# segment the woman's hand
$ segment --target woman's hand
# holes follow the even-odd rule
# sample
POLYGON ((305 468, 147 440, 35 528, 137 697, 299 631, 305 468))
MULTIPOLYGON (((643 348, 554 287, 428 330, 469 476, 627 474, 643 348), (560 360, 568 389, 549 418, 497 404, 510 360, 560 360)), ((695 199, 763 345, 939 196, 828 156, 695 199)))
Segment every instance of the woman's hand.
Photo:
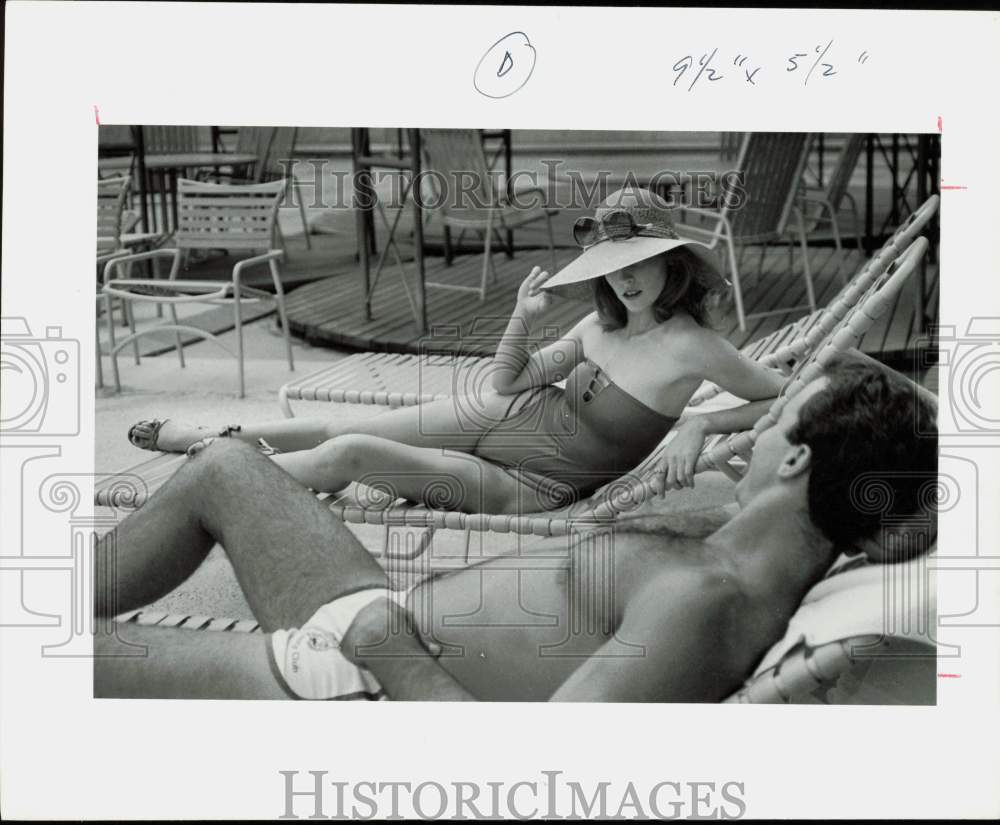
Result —
POLYGON ((517 298, 517 311, 532 317, 536 316, 549 308, 554 300, 554 294, 541 290, 541 286, 552 276, 537 266, 532 269, 519 288, 517 298))
POLYGON ((694 471, 698 457, 703 447, 706 435, 706 428, 701 420, 702 416, 695 416, 677 426, 674 436, 665 447, 658 466, 654 473, 654 490, 658 486, 662 497, 669 490, 695 486, 694 471))

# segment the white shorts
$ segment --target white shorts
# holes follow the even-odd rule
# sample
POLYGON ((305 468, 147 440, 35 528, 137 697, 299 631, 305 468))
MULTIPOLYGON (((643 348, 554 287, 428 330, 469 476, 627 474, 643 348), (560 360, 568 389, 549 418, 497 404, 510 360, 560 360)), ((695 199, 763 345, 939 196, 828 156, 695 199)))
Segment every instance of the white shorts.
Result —
POLYGON ((270 652, 274 669, 279 680, 294 697, 305 699, 339 700, 356 699, 378 700, 386 698, 384 690, 370 672, 354 664, 341 653, 340 643, 358 613, 377 598, 387 598, 405 609, 408 591, 395 591, 382 588, 369 588, 346 595, 320 607, 301 629, 278 630, 271 634, 270 652))

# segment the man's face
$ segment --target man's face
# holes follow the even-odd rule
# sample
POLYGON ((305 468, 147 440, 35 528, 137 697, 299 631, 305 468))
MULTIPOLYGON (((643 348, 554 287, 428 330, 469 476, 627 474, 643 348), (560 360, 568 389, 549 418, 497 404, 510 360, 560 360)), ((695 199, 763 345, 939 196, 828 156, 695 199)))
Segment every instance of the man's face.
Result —
POLYGON ((785 404, 775 425, 761 433, 755 445, 747 472, 737 485, 736 490, 737 501, 743 507, 761 491, 781 482, 781 471, 798 449, 798 445, 793 445, 788 439, 788 433, 797 425, 799 411, 812 396, 826 388, 830 380, 824 376, 813 381, 785 404))

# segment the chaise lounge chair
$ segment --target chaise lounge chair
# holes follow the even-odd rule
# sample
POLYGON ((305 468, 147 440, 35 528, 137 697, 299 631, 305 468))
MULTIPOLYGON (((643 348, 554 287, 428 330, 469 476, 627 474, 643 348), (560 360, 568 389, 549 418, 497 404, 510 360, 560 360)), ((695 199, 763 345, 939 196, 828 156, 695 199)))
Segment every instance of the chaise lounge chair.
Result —
MULTIPOLYGON (((408 566, 426 570, 428 563, 426 553, 437 530, 458 530, 464 532, 464 549, 446 560, 446 567, 469 562, 472 535, 485 532, 531 536, 563 535, 613 523, 620 514, 637 508, 655 495, 648 478, 656 464, 662 445, 630 474, 599 489, 588 499, 561 511, 536 514, 504 515, 437 510, 393 500, 389 495, 376 502, 349 495, 328 496, 331 508, 345 523, 379 525, 382 529, 382 548, 372 552, 400 570, 408 566), (418 536, 392 536, 397 529, 418 528, 418 536)), ((785 389, 751 431, 711 439, 703 450, 694 472, 717 469, 733 480, 739 479, 759 433, 772 424, 788 399, 821 373, 824 366, 838 353, 856 346, 867 330, 892 306, 904 285, 928 249, 927 239, 919 238, 871 282, 863 300, 832 326, 815 345, 813 353, 791 366, 785 389)), ((123 475, 113 476, 95 487, 95 498, 98 505, 135 508, 142 506, 150 492, 166 480, 186 458, 182 454, 165 460, 159 456, 123 475)), ((881 268, 875 258, 874 268, 881 268)))

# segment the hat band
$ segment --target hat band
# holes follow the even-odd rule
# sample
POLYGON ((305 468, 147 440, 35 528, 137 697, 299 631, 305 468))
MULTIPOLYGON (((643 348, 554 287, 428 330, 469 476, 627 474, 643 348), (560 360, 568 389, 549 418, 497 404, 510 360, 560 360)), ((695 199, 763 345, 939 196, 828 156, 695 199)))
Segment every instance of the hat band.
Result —
POLYGON ((579 246, 585 250, 604 242, 609 241, 627 240, 637 237, 649 237, 679 240, 679 236, 670 227, 654 224, 636 224, 629 228, 615 229, 610 230, 602 225, 598 231, 592 234, 592 238, 585 243, 578 242, 579 246))

